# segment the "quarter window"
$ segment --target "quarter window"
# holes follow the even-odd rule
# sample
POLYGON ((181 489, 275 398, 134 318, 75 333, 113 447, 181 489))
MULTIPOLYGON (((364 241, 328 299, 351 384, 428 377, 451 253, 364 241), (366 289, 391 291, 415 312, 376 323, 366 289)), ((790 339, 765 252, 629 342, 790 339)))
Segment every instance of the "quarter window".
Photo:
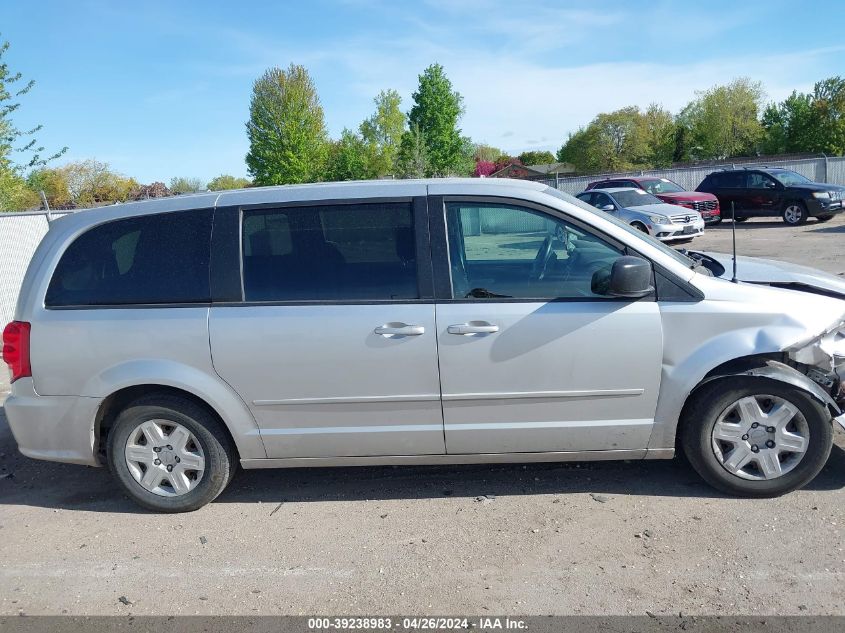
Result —
POLYGON ((190 303, 210 303, 209 275, 210 239, 212 210, 196 210, 141 216, 108 222, 90 229, 75 240, 63 254, 50 282, 45 300, 46 307, 190 303))
POLYGON ((560 219, 533 210, 502 204, 477 204, 462 202, 447 204, 447 223, 453 298, 459 299, 470 298, 495 300, 501 298, 525 298, 549 300, 559 298, 597 298, 602 296, 593 290, 593 276, 597 271, 609 268, 622 253, 596 236, 560 219))
POLYGON ((335 301, 412 299, 419 298, 414 230, 410 203, 380 203, 297 207, 268 210, 244 211, 242 224, 243 282, 245 300, 250 301, 288 301, 331 300, 335 301))

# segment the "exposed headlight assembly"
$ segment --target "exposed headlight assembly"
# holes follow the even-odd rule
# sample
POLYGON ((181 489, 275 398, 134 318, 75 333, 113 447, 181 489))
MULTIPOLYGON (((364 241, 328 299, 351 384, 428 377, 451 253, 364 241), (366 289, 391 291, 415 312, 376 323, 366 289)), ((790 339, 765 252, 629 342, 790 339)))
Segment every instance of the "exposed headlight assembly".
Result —
POLYGON ((841 323, 832 329, 806 343, 799 345, 787 350, 793 361, 834 371, 839 368, 845 368, 845 323, 841 323))

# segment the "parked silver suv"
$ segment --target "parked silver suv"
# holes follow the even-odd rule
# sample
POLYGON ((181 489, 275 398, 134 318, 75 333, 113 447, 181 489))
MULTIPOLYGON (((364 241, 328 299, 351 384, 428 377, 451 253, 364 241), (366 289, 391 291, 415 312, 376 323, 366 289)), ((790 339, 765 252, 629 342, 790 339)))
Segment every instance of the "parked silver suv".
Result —
POLYGON ((831 449, 834 417, 843 424, 837 368, 845 361, 845 281, 813 271, 782 270, 775 264, 755 268, 755 283, 731 283, 717 258, 695 253, 689 257, 574 198, 536 183, 502 180, 446 180, 344 183, 265 188, 171 198, 77 212, 54 222, 30 263, 12 324, 4 332, 4 356, 14 380, 5 410, 21 452, 34 458, 110 467, 123 491, 143 506, 160 511, 193 511, 220 495, 240 464, 245 468, 671 458, 680 445, 704 480, 732 494, 765 497, 805 485, 821 470, 831 449))

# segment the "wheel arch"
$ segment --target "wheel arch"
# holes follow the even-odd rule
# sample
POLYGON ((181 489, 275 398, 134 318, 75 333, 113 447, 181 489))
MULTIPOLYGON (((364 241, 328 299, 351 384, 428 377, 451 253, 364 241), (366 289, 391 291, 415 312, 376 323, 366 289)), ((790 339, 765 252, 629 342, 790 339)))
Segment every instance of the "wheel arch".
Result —
POLYGON ((664 373, 655 424, 649 443, 649 450, 676 448, 677 432, 681 422, 684 410, 695 393, 704 385, 715 381, 737 376, 748 376, 764 378, 785 383, 801 389, 818 401, 830 411, 832 419, 842 412, 832 396, 808 377, 786 363, 787 355, 781 351, 753 353, 722 360, 703 373, 691 376, 687 374, 683 381, 679 375, 668 376, 664 373), (663 388, 670 391, 677 390, 675 397, 663 398, 663 388))
POLYGON ((102 400, 93 423, 94 457, 100 465, 106 464, 105 449, 108 435, 119 413, 134 401, 142 397, 157 394, 180 397, 201 407, 219 420, 239 454, 244 458, 266 458, 266 452, 253 418, 249 413, 233 409, 231 403, 226 403, 222 407, 220 402, 204 396, 182 386, 178 386, 161 381, 150 381, 118 387, 102 400))

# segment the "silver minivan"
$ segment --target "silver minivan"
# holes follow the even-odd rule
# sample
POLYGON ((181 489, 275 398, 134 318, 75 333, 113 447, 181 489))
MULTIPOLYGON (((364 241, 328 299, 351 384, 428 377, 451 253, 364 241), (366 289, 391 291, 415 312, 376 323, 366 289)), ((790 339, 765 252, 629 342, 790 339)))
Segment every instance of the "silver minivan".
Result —
POLYGON ((78 212, 53 222, 29 265, 12 323, 5 328, 3 355, 11 370, 12 388, 4 408, 20 451, 31 458, 109 467, 122 490, 146 508, 167 512, 195 510, 219 496, 240 466, 254 468, 672 458, 680 448, 705 481, 730 494, 757 497, 778 495, 806 484, 820 471, 831 451, 834 421, 844 424, 841 369, 845 360, 845 281, 816 271, 739 258, 739 280, 730 281, 724 256, 678 252, 587 204, 538 183, 492 179, 444 179, 423 181, 379 181, 261 188, 161 199, 78 212))

